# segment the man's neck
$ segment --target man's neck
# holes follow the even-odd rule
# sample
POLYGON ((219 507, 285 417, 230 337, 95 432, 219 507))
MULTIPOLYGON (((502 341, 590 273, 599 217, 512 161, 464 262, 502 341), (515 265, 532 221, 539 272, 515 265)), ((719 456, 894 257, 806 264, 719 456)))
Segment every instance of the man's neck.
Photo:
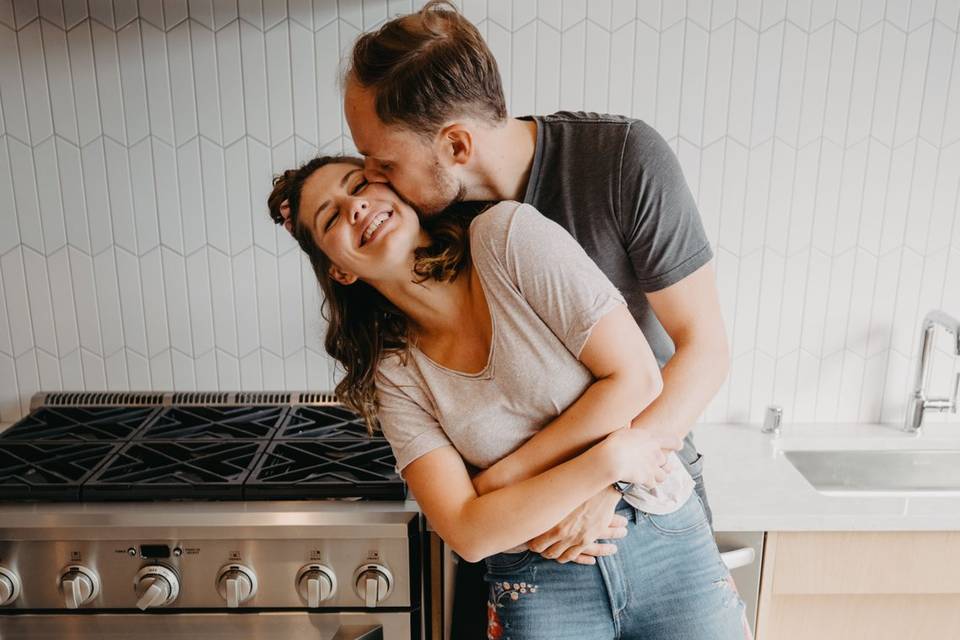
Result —
POLYGON ((537 127, 536 122, 509 118, 505 126, 488 129, 483 133, 482 154, 479 160, 475 183, 467 188, 466 199, 473 201, 488 200, 492 201, 509 200, 522 201, 526 192, 536 148, 537 127))

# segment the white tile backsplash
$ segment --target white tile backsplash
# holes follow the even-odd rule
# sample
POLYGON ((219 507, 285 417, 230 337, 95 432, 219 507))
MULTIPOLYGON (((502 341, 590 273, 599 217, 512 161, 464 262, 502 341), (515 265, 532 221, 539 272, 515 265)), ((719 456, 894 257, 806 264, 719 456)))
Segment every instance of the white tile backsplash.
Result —
MULTIPOLYGON (((331 388, 335 369, 323 350, 320 297, 308 264, 292 240, 271 224, 264 207, 271 175, 318 152, 352 150, 340 112, 340 55, 360 32, 421 4, 403 0, 303 0, 25 1, 0 0, 0 420, 15 420, 38 388, 331 388)), ((920 317, 933 306, 960 314, 960 0, 799 0, 593 1, 462 0, 459 4, 487 37, 500 65, 512 114, 583 108, 629 114, 651 122, 677 151, 716 253, 718 282, 734 359, 732 375, 704 415, 713 420, 760 421, 765 404, 782 403, 788 420, 900 420, 914 362, 920 317)), ((935 371, 945 389, 956 366, 941 348, 935 371)))

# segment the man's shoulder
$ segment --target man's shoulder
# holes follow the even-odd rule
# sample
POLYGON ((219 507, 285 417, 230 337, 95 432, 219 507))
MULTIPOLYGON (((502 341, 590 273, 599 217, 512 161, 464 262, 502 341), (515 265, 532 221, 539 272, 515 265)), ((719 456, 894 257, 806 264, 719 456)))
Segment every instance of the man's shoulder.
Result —
POLYGON ((593 151, 600 150, 608 151, 612 148, 620 148, 621 156, 632 157, 635 161, 646 162, 658 159, 671 149, 662 136, 650 125, 643 120, 622 115, 577 111, 560 111, 552 114, 529 116, 539 122, 548 141, 559 142, 576 141, 575 148, 567 148, 566 144, 561 145, 565 152, 585 152, 589 154, 593 151))
POLYGON ((594 126, 614 125, 620 127, 629 126, 633 123, 642 121, 622 115, 580 111, 559 111, 551 114, 528 116, 549 125, 562 125, 567 124, 571 125, 594 126))

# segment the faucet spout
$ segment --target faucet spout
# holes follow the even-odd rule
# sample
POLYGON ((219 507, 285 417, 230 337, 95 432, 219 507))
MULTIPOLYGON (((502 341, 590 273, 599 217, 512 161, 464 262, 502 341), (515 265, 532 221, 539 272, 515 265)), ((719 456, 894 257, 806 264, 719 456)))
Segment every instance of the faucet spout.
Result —
POLYGON ((922 324, 922 336, 913 389, 908 398, 906 415, 904 421, 904 431, 917 432, 920 428, 925 410, 948 411, 956 412, 958 405, 958 394, 960 394, 960 376, 958 376, 952 400, 948 398, 928 398, 926 389, 932 363, 931 353, 933 348, 936 329, 940 327, 950 333, 954 340, 954 354, 960 357, 960 321, 941 310, 932 310, 926 314, 922 324))
POLYGON ((937 326, 941 327, 953 336, 954 340, 955 355, 960 356, 960 320, 952 316, 941 310, 931 310, 925 317, 923 323, 923 331, 925 332, 927 328, 937 326))

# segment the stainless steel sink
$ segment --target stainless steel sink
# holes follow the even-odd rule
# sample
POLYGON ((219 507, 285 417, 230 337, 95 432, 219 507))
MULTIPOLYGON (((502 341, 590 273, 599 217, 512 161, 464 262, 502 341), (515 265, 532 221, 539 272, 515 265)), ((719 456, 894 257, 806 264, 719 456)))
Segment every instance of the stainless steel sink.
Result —
POLYGON ((960 495, 960 450, 850 450, 810 451, 793 450, 784 452, 785 456, 815 489, 826 494, 877 493, 954 493, 960 495))

